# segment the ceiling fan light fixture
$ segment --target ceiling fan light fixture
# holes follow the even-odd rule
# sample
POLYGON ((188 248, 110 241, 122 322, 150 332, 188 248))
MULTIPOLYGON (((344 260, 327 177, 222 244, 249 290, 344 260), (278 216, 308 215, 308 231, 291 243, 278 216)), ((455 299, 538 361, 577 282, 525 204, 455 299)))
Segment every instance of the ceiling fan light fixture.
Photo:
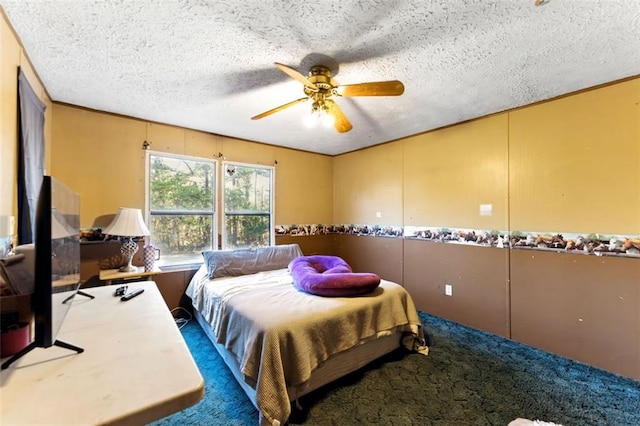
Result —
POLYGON ((312 105, 311 113, 304 116, 304 123, 306 127, 312 128, 320 125, 324 127, 332 127, 334 124, 334 118, 331 114, 327 105, 323 102, 314 102, 312 105))
POLYGON ((311 129, 317 126, 317 117, 314 116, 314 113, 310 113, 312 114, 308 114, 304 115, 302 120, 305 127, 311 129))
POLYGON ((320 114, 319 120, 324 127, 329 128, 333 127, 334 123, 334 117, 325 110, 323 110, 320 114))
POLYGON ((312 65, 307 78, 296 70, 283 64, 275 63, 279 69, 302 84, 305 97, 277 107, 252 117, 252 120, 257 120, 300 103, 308 100, 312 101, 312 109, 311 114, 303 118, 303 122, 309 127, 315 127, 319 122, 328 127, 333 126, 340 134, 352 130, 352 125, 339 106, 332 98, 333 96, 342 97, 369 96, 398 96, 404 93, 404 84, 397 80, 362 83, 339 86, 331 76, 331 71, 328 67, 321 65, 312 65))

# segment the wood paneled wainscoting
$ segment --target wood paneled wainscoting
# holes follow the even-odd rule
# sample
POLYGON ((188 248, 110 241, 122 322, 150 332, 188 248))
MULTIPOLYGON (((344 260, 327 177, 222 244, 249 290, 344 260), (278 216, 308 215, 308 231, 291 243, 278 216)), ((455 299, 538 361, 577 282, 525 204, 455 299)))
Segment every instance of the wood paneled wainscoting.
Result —
POLYGON ((391 237, 362 236, 347 234, 334 234, 334 249, 335 255, 343 258, 352 268, 354 272, 369 272, 374 273, 384 279, 402 284, 403 280, 403 239, 391 237))
POLYGON ((334 236, 333 254, 343 257, 357 272, 374 272, 386 279, 400 283, 410 292, 418 309, 453 321, 508 338, 640 381, 640 259, 630 257, 572 253, 531 249, 511 249, 429 241, 409 238, 394 238, 338 234, 334 236), (452 296, 445 295, 445 284, 452 285, 452 296))
POLYGON ((488 247, 427 241, 415 239, 404 239, 404 285, 411 295, 418 309, 447 319, 505 337, 509 337, 509 321, 508 250, 488 247), (447 284, 452 286, 452 296, 447 296, 444 290, 447 284))
POLYGON ((403 280, 402 274, 403 256, 403 238, 363 236, 348 234, 324 234, 320 235, 296 236, 277 236, 276 245, 297 243, 305 255, 319 254, 340 256, 351 266, 354 272, 369 272, 378 274, 381 278, 401 284, 403 280))
POLYGON ((515 340, 632 378, 640 381, 640 259, 611 256, 601 256, 537 251, 533 250, 511 250, 511 337, 515 340))
POLYGON ((333 255, 333 235, 320 234, 318 235, 292 236, 288 235, 276 236, 276 245, 294 244, 298 244, 304 255, 333 255))

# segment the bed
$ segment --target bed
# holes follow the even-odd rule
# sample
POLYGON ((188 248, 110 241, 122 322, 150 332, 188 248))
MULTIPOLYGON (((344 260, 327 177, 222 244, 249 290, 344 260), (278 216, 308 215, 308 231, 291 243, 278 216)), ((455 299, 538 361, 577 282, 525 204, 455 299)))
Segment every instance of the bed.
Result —
POLYGON ((284 425, 291 412, 291 403, 306 394, 365 365, 402 345, 411 350, 427 353, 421 324, 411 297, 401 285, 381 279, 379 285, 369 293, 348 297, 322 297, 302 291, 295 286, 288 266, 292 260, 303 255, 296 244, 245 250, 204 252, 205 262, 195 274, 185 292, 191 298, 195 317, 220 354, 251 401, 259 411, 259 425, 284 425))

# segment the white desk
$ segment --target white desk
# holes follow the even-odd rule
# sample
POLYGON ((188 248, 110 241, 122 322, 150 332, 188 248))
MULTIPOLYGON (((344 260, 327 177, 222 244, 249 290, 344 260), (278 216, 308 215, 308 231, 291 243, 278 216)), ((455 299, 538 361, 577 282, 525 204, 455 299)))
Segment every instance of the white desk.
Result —
POLYGON ((145 289, 144 293, 124 303, 113 295, 114 287, 99 287, 84 290, 96 297, 93 300, 77 295, 58 336, 59 340, 83 348, 84 352, 79 354, 61 347, 37 348, 17 360, 5 370, 1 370, 0 391, 0 424, 12 425, 25 424, 31 425, 112 424, 131 425, 144 424, 191 406, 204 396, 204 381, 154 281, 131 283, 129 291, 140 287, 145 289))

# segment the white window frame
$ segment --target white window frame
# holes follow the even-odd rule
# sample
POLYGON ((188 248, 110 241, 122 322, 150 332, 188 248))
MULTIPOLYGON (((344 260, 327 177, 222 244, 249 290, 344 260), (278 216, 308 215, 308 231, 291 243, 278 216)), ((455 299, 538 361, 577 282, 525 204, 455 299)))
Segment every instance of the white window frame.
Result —
MULTIPOLYGON (((146 223, 150 225, 150 219, 153 214, 150 208, 150 179, 151 157, 156 156, 181 160, 209 163, 213 166, 213 175, 217 180, 213 188, 212 211, 205 214, 213 214, 212 223, 212 246, 210 250, 218 250, 218 225, 219 217, 217 209, 220 188, 221 184, 220 180, 218 160, 202 157, 183 155, 157 151, 147 150, 145 158, 145 215, 146 223)), ((184 264, 164 263, 161 255, 159 262, 159 266, 173 266, 178 267, 184 264)), ((203 214, 202 211, 188 211, 176 211, 176 213, 183 214, 203 214)), ((201 264, 204 260, 199 258, 199 262, 191 262, 187 264, 201 264)), ((149 236, 149 241, 153 242, 152 236, 149 236)))
POLYGON ((231 161, 222 161, 219 177, 219 198, 221 201, 220 217, 221 239, 222 249, 224 250, 228 249, 226 245, 227 237, 226 220, 225 197, 225 181, 227 166, 235 166, 269 170, 271 174, 270 188, 269 207, 270 211, 269 214, 270 232, 269 245, 271 246, 275 245, 275 167, 266 165, 246 163, 231 161))

